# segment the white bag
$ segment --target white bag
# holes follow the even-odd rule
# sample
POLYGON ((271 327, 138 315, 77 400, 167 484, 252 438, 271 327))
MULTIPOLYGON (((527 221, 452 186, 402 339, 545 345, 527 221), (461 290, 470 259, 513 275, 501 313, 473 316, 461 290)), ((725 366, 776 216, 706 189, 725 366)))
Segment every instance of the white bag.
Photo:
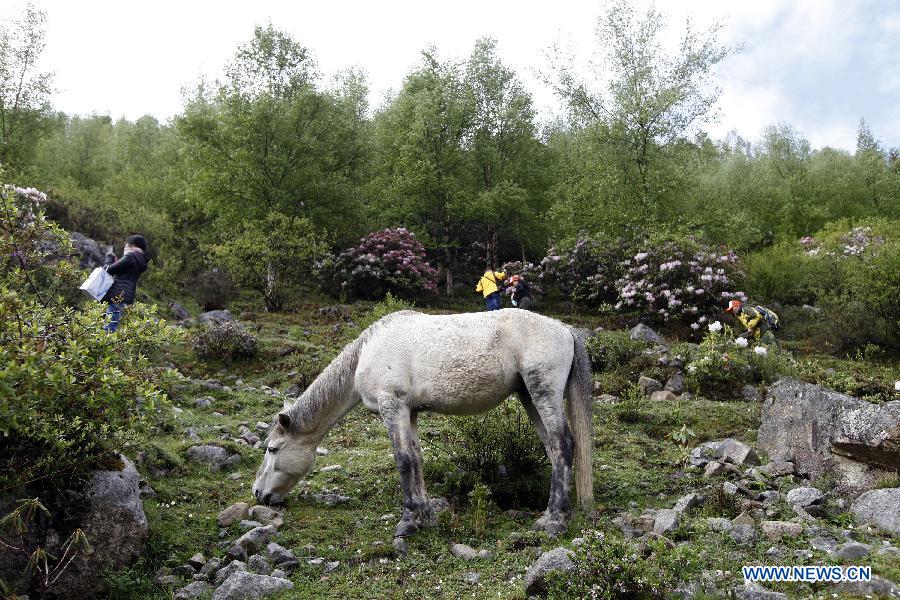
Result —
POLYGON ((98 267, 93 270, 87 279, 83 282, 79 288, 98 301, 103 299, 103 298, 114 282, 114 278, 108 274, 105 268, 98 267))

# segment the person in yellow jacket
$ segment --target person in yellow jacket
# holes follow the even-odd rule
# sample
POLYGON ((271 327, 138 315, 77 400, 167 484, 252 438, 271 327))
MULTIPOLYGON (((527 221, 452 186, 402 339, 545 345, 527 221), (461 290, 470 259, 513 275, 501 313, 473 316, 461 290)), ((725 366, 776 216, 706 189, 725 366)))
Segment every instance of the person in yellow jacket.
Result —
POLYGON ((746 306, 739 300, 732 300, 724 312, 732 313, 745 329, 745 333, 738 337, 751 337, 755 340, 770 343, 776 341, 772 330, 779 329, 779 320, 777 315, 772 311, 761 306, 746 306))
POLYGON ((505 272, 499 271, 495 271, 488 269, 480 279, 475 289, 476 292, 481 292, 485 298, 486 308, 487 311, 498 310, 501 308, 501 293, 499 287, 501 282, 506 276, 505 272))

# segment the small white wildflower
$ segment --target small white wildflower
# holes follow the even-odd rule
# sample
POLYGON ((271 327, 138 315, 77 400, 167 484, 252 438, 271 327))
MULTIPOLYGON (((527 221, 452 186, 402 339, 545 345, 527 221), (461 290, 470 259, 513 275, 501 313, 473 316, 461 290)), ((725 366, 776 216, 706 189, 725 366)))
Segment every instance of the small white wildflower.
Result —
POLYGON ((758 355, 763 357, 767 356, 767 348, 763 346, 755 346, 753 350, 758 355))
POLYGON ((740 347, 745 348, 748 346, 748 342, 746 338, 742 338, 740 337, 735 340, 735 344, 739 346, 740 347))
POLYGON ((717 332, 721 330, 722 328, 722 324, 718 321, 716 321, 708 325, 708 328, 710 332, 717 332))
POLYGON ((894 387, 896 391, 900 391, 900 381, 896 381, 894 387))

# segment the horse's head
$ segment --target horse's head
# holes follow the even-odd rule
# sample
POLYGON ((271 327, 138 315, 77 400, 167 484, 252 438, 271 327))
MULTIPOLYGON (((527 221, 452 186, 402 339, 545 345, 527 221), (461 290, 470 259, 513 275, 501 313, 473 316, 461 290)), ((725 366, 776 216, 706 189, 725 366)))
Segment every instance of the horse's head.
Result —
POLYGON ((253 493, 257 500, 264 504, 278 504, 284 501, 287 494, 312 468, 315 461, 317 441, 311 433, 297 432, 291 426, 291 417, 283 411, 278 417, 277 421, 271 428, 266 440, 265 456, 257 474, 253 487, 253 493))

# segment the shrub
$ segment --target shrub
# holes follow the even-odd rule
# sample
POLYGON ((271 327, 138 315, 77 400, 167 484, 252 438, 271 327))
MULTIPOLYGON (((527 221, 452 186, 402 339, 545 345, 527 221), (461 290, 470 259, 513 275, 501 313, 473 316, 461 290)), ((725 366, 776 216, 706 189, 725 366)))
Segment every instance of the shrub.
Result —
POLYGON ((549 464, 544 447, 520 402, 514 399, 507 399, 502 405, 483 415, 451 418, 448 436, 444 440, 428 439, 427 444, 436 446, 441 456, 437 463, 426 464, 442 482, 446 492, 463 501, 479 482, 490 489, 490 497, 502 508, 527 506, 538 507, 546 504, 549 481, 549 464))
POLYGON ((640 312, 646 320, 659 323, 677 320, 697 330, 709 316, 722 313, 722 305, 732 298, 747 299, 737 287, 744 276, 734 253, 719 251, 685 240, 644 244, 640 251, 624 261, 625 273, 616 283, 619 299, 614 308, 640 312))
POLYGON ((0 196, 0 255, 6 263, 0 274, 0 395, 15 402, 0 401, 0 487, 15 486, 34 479, 44 489, 63 485, 106 462, 115 453, 139 439, 146 430, 145 413, 165 398, 159 386, 165 380, 165 371, 153 367, 148 358, 164 344, 176 340, 180 333, 162 324, 152 308, 137 303, 128 309, 116 334, 104 332, 104 305, 92 301, 80 309, 65 305, 60 290, 75 288, 86 275, 67 261, 48 262, 36 242, 51 236, 71 255, 70 239, 60 228, 44 219, 39 202, 6 188, 0 196))
POLYGON ((630 244, 621 239, 579 237, 571 247, 552 247, 541 263, 544 270, 542 279, 546 285, 556 285, 563 293, 571 296, 574 301, 591 305, 615 302, 618 294, 615 283, 624 273, 624 262, 629 253, 630 244))
POLYGON ((292 294, 296 294, 300 286, 310 280, 315 272, 317 264, 329 251, 321 233, 315 230, 308 218, 292 217, 273 212, 264 219, 245 222, 240 232, 221 243, 210 247, 211 260, 225 269, 238 285, 246 286, 261 293, 268 311, 280 311, 292 294))
POLYGON ((603 331, 594 334, 588 338, 585 345, 591 362, 592 370, 599 371, 610 370, 627 363, 641 355, 644 349, 648 347, 647 343, 641 340, 631 340, 628 331, 603 331))
MULTIPOLYGON (((543 271, 540 266, 534 264, 529 262, 515 261, 511 261, 503 264, 500 270, 507 274, 507 281, 510 276, 514 274, 521 275, 529 286, 533 296, 543 294, 545 291, 542 283, 543 279, 543 271)), ((508 286, 505 290, 507 294, 511 294, 513 289, 512 286, 508 286)))
POLYGON ((211 323, 199 333, 194 343, 194 350, 199 357, 206 359, 212 358, 228 361, 241 358, 252 358, 258 354, 258 338, 237 321, 229 321, 219 324, 211 323))
POLYGON ((425 293, 435 293, 437 286, 437 271, 427 263, 425 248, 413 233, 402 227, 374 232, 362 238, 358 245, 345 251, 337 258, 335 270, 343 290, 356 297, 368 299, 379 299, 389 292, 396 296, 413 298, 425 293))
POLYGON ((762 346, 751 340, 743 346, 744 340, 736 338, 732 329, 717 321, 708 325, 708 332, 697 349, 692 352, 685 370, 685 385, 688 390, 711 399, 739 397, 740 388, 749 383, 770 383, 782 374, 797 374, 797 365, 791 356, 774 345, 762 346))
POLYGON ((193 279, 191 293, 203 311, 220 310, 225 309, 228 304, 234 296, 234 288, 230 277, 227 272, 216 268, 202 272, 193 279))
POLYGON ((666 540, 650 539, 646 541, 649 551, 646 555, 618 534, 587 530, 583 535, 585 542, 575 549, 575 570, 567 572, 551 572, 548 576, 549 598, 593 598, 611 600, 625 598, 667 598, 682 580, 699 571, 698 559, 689 546, 666 547, 666 540))

